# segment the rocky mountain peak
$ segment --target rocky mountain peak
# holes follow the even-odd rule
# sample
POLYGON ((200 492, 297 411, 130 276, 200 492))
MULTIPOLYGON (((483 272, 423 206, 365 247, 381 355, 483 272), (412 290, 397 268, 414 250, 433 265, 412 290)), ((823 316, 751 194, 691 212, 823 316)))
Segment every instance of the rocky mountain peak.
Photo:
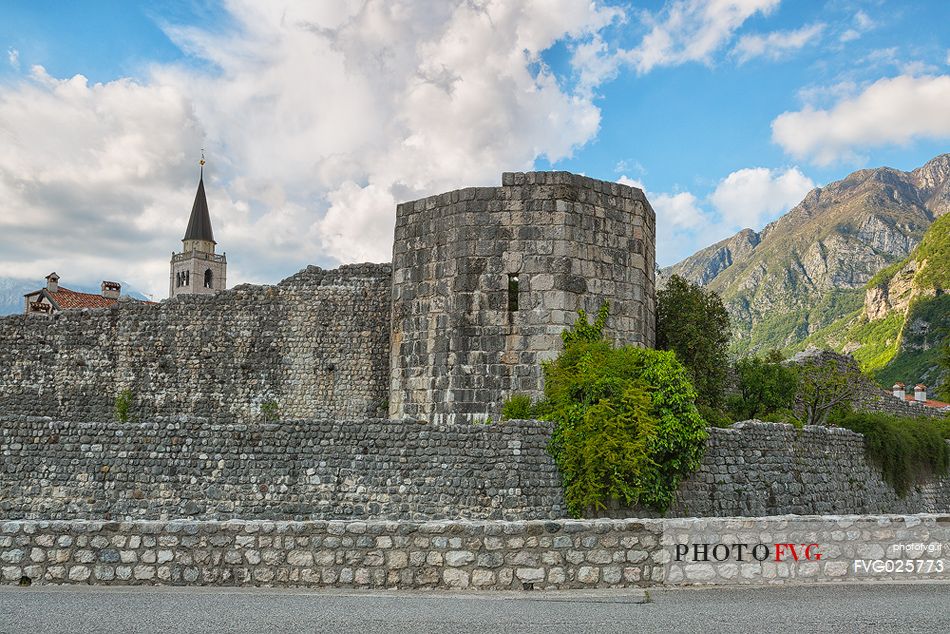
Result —
POLYGON ((734 321, 738 352, 792 346, 838 318, 859 308, 865 298, 864 286, 877 271, 908 256, 937 216, 950 210, 950 154, 945 154, 910 172, 884 167, 860 170, 808 193, 801 203, 757 233, 749 228, 706 248, 661 272, 665 276, 677 274, 707 286, 721 295, 734 321))

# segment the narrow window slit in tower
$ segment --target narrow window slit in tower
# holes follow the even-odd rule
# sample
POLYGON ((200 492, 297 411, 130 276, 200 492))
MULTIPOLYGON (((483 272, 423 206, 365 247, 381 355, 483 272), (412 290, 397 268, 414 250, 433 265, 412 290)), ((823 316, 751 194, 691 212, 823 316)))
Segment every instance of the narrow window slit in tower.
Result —
POLYGON ((519 299, 518 295, 519 291, 519 279, 518 274, 508 274, 508 312, 516 312, 519 308, 519 299))

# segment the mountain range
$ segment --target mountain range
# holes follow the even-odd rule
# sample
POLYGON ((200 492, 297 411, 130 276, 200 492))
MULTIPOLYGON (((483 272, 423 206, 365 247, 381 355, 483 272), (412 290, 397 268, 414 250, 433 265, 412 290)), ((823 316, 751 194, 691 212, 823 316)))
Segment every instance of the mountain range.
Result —
POLYGON ((950 222, 950 154, 943 154, 910 173, 886 167, 856 171, 845 178, 809 192, 797 206, 759 232, 747 228, 729 238, 705 248, 661 272, 662 278, 676 274, 715 290, 722 298, 734 322, 734 352, 739 355, 777 349, 789 352, 814 344, 852 353, 865 370, 884 383, 898 378, 904 382, 939 381, 935 348, 950 328, 946 293, 950 256, 944 249, 950 222), (925 248, 918 248, 926 234, 925 248))

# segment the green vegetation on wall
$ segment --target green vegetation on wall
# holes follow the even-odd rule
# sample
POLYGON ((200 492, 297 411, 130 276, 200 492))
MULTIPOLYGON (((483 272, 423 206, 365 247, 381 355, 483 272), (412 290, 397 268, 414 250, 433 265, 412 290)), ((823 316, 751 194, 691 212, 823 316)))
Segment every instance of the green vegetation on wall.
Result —
POLYGON ((866 454, 870 460, 881 468, 884 479, 902 496, 915 486, 947 474, 950 467, 950 448, 944 440, 949 430, 946 420, 942 421, 926 418, 906 418, 877 413, 837 412, 831 419, 832 423, 864 435, 866 454))
POLYGON ((687 368, 701 403, 715 407, 721 403, 726 374, 730 333, 730 319, 721 299, 717 294, 674 274, 664 288, 657 292, 657 348, 674 351, 677 357, 687 368))
MULTIPOLYGON (((563 332, 564 349, 558 358, 544 365, 545 398, 531 409, 535 416, 556 423, 550 448, 563 478, 568 509, 573 516, 605 509, 613 500, 628 505, 644 505, 660 511, 667 509, 682 478, 698 468, 705 448, 706 435, 705 424, 695 406, 696 393, 684 368, 674 353, 628 346, 615 348, 602 336, 608 308, 605 303, 594 322, 590 323, 582 311, 573 328, 563 332)), ((506 404, 509 413, 522 415, 524 410, 523 396, 506 404)))

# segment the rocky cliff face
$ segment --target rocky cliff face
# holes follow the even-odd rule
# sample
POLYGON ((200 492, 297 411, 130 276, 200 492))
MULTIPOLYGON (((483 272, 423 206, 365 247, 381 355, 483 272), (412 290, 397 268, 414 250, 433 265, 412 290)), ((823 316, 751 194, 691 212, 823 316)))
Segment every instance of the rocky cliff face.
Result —
POLYGON ((733 319, 739 352, 794 346, 813 333, 861 307, 865 295, 864 286, 878 270, 908 257, 934 219, 950 210, 950 154, 944 154, 910 173, 888 168, 858 170, 842 180, 811 191, 800 204, 758 233, 748 229, 701 251, 662 271, 665 278, 674 273, 705 285, 721 294, 733 319))

